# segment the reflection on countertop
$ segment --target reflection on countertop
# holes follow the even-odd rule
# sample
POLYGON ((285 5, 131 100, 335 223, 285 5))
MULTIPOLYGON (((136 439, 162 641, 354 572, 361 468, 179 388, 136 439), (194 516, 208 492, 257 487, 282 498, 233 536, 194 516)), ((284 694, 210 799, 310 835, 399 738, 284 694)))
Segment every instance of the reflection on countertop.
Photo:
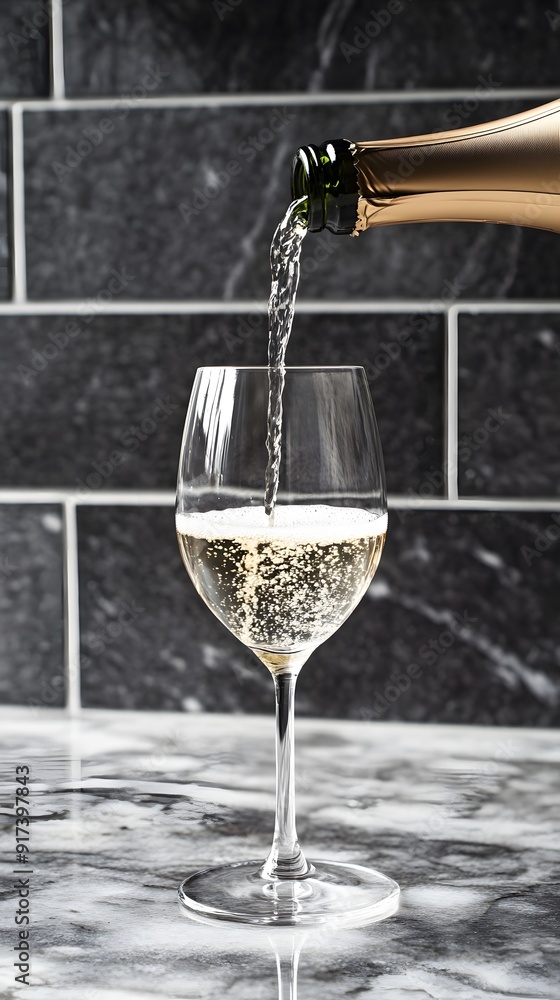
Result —
MULTIPOLYGON (((355 862, 377 868, 397 879, 402 889, 400 912, 386 921, 355 930, 321 928, 305 932, 195 923, 179 907, 175 890, 185 875, 211 864, 266 856, 272 832, 274 802, 273 719, 251 716, 190 715, 88 711, 77 721, 56 710, 7 709, 0 711, 5 895, 2 902, 2 953, 15 956, 18 874, 30 870, 31 982, 38 1000, 80 996, 84 1000, 277 998, 277 960, 284 974, 282 1000, 295 995, 294 971, 299 947, 299 998, 349 996, 379 1000, 527 1000, 560 998, 558 946, 559 775, 560 737, 553 731, 312 720, 297 721, 299 834, 307 855, 355 862), (16 863, 15 801, 17 764, 31 767, 29 863, 16 863)), ((10 960, 0 964, 1 998, 20 996, 10 960)))

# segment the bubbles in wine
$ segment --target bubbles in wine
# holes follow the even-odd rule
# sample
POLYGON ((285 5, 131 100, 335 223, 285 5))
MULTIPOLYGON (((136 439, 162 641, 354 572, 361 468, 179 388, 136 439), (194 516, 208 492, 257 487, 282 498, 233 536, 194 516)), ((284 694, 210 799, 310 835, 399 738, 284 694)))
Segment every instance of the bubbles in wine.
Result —
POLYGON ((377 516, 362 509, 316 505, 278 505, 272 527, 262 507, 246 507, 177 516, 177 532, 182 557, 197 590, 217 617, 243 642, 254 649, 290 652, 316 646, 336 631, 361 599, 378 565, 384 544, 387 522, 387 515, 377 516))

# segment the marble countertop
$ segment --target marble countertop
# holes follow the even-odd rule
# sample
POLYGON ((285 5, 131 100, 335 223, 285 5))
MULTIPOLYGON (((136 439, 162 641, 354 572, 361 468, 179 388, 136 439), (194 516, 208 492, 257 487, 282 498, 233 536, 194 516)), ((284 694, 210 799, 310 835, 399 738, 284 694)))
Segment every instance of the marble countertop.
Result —
POLYGON ((300 999, 354 997, 366 1000, 483 1000, 560 998, 559 921, 560 733, 545 731, 299 719, 297 725, 299 837, 308 857, 344 860, 372 866, 397 879, 402 889, 400 912, 385 921, 357 930, 293 931, 195 923, 180 910, 175 891, 185 875, 210 864, 266 856, 271 838, 274 802, 273 719, 264 717, 88 711, 73 721, 57 710, 0 710, 2 777, 2 894, 0 998, 21 997, 16 981, 18 879, 29 877, 31 980, 37 1000, 71 997, 81 1000, 268 998, 295 996, 295 953, 301 948, 297 978, 300 999), (30 767, 30 865, 16 862, 14 806, 17 765, 30 767), (284 978, 281 989, 277 981, 277 953, 284 978))

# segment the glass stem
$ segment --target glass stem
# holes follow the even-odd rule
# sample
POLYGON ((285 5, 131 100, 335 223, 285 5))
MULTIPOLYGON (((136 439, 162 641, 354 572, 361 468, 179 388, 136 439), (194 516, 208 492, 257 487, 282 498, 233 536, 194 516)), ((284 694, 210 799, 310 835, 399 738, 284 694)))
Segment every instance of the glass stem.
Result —
POLYGON ((295 770, 294 747, 294 700, 298 671, 288 668, 274 674, 276 702, 276 812, 274 836, 272 847, 261 873, 264 878, 294 879, 304 877, 311 871, 298 842, 295 820, 295 770))
POLYGON ((298 943, 294 940, 288 948, 278 948, 273 945, 276 956, 278 988, 278 1000, 297 1000, 297 974, 299 958, 302 945, 302 940, 298 943))

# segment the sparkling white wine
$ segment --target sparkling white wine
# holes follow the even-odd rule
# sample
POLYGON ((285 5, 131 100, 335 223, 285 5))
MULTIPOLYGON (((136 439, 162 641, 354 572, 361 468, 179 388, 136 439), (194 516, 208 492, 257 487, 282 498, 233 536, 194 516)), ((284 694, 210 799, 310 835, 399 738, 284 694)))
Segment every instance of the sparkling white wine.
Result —
POLYGON ((273 527, 263 508, 246 507, 201 513, 178 514, 176 521, 177 535, 183 560, 196 588, 215 615, 244 643, 258 652, 289 653, 315 647, 335 632, 360 601, 377 568, 385 541, 387 515, 376 515, 362 509, 314 505, 277 505, 273 527))

